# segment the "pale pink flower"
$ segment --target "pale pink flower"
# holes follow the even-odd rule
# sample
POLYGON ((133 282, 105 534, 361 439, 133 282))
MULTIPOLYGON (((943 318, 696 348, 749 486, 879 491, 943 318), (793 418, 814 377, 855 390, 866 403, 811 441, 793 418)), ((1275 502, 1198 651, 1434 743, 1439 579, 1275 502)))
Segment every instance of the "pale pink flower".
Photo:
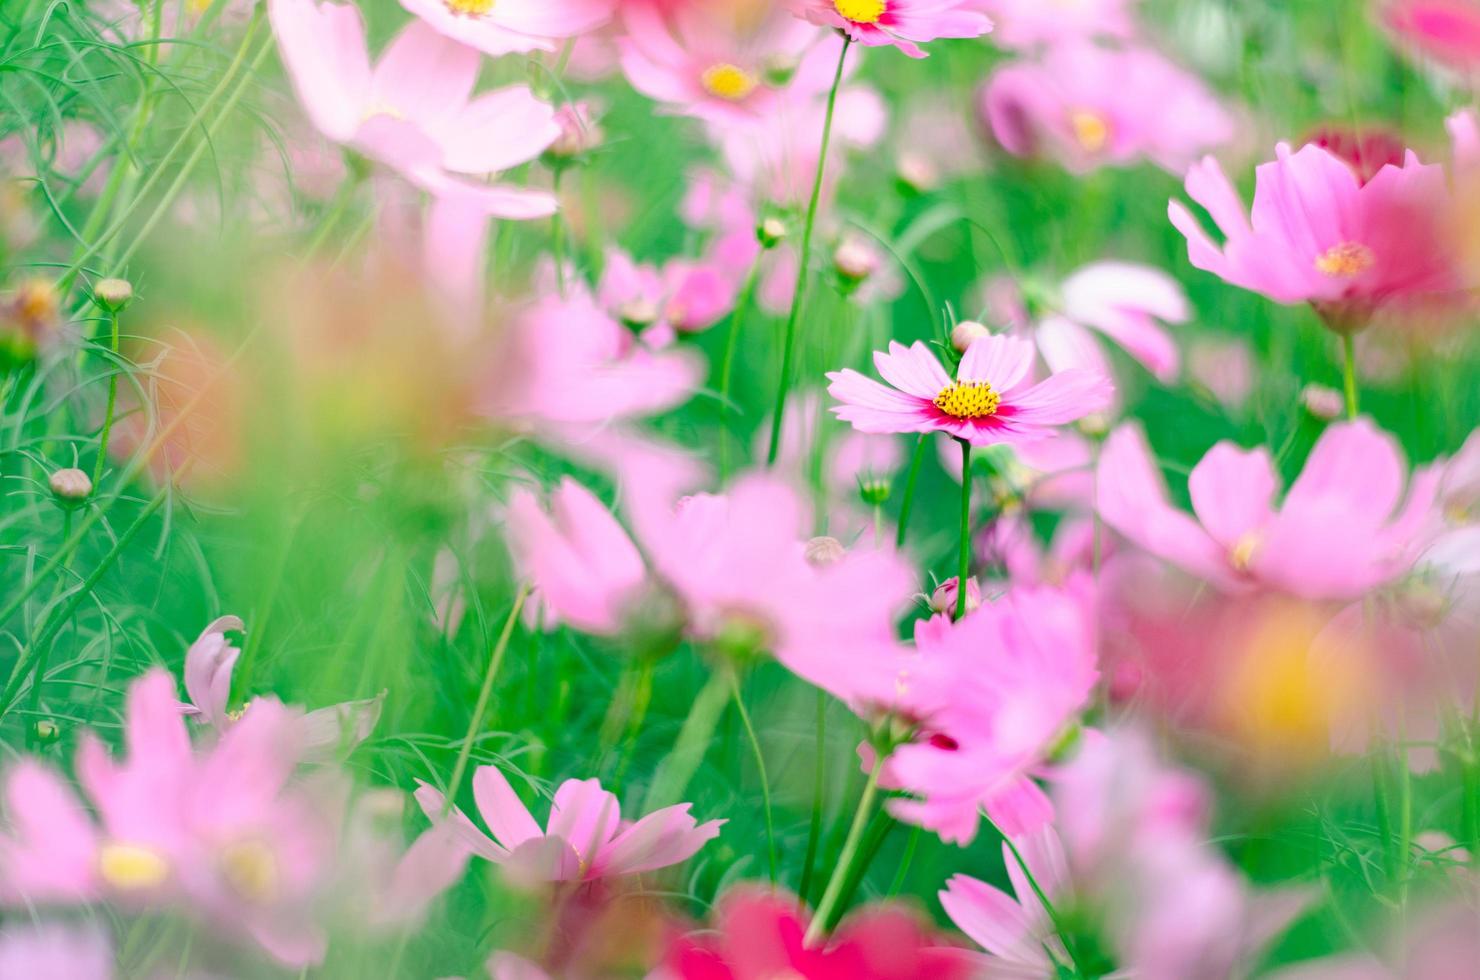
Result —
POLYGON ((980 0, 978 7, 992 18, 994 25, 992 41, 1005 48, 1024 49, 1071 40, 1097 37, 1130 40, 1136 33, 1134 9, 1139 0, 1057 0, 1045 3, 1041 0, 980 0))
POLYGON ((1215 445, 1191 471, 1188 482, 1195 518, 1173 507, 1142 430, 1132 422, 1113 432, 1101 451, 1098 474, 1098 508, 1107 524, 1140 547, 1225 590, 1240 591, 1261 586, 1309 599, 1353 599, 1408 572, 1420 543, 1415 536, 1430 524, 1440 475, 1439 467, 1418 468, 1410 481, 1396 441, 1364 419, 1330 426, 1313 448, 1304 469, 1277 508, 1274 499, 1280 483, 1268 448, 1244 450, 1227 441, 1215 445))
POLYGON ((34 980, 114 980, 115 964, 111 940, 100 930, 92 927, 43 922, 31 927, 14 923, 0 931, 0 977, 34 980))
POLYGON ((525 882, 581 881, 648 872, 686 861, 718 834, 724 819, 697 824, 687 803, 663 808, 634 822, 622 821, 618 799, 594 779, 565 781, 555 791, 546 827, 542 830, 497 766, 479 766, 471 780, 479 812, 492 835, 487 835, 455 806, 444 816, 445 796, 422 782, 415 795, 424 812, 436 825, 450 820, 466 847, 475 855, 505 867, 516 878, 525 882))
POLYGON ((534 51, 557 51, 559 41, 594 31, 611 19, 617 0, 400 0, 403 7, 445 37, 493 56, 534 51))
POLYGON ((537 158, 560 134, 551 106, 536 99, 527 86, 510 86, 473 96, 481 56, 477 51, 442 36, 420 21, 412 21, 397 35, 372 70, 366 48, 364 23, 357 7, 314 0, 270 0, 269 12, 286 68, 307 114, 324 135, 393 169, 424 190, 487 215, 519 219, 553 214, 556 200, 549 194, 475 179, 537 158))
POLYGON ((918 58, 926 56, 918 44, 942 38, 969 38, 981 36, 992 29, 992 21, 977 9, 980 5, 974 0, 789 0, 790 7, 796 14, 812 23, 841 30, 856 42, 868 46, 895 46, 909 56, 918 58))
POLYGON ((830 373, 829 393, 842 404, 832 411, 863 433, 939 431, 977 445, 1030 442, 1050 436, 1054 428, 1106 408, 1114 389, 1104 377, 1079 368, 1060 372, 1037 384, 1028 383, 1035 351, 1029 341, 998 335, 975 340, 963 355, 954 381, 923 342, 907 347, 892 341, 888 352, 875 352, 875 366, 890 386, 871 380, 851 369, 830 373))
POLYGON ((631 4, 622 11, 626 34, 619 39, 622 69, 632 86, 644 95, 684 113, 716 121, 762 117, 775 107, 785 86, 799 84, 815 88, 818 71, 813 68, 798 69, 810 48, 820 47, 828 60, 826 87, 838 57, 836 44, 818 45, 821 33, 770 4, 734 3, 729 0, 695 0, 666 14, 646 3, 631 4))
POLYGON ((983 809, 1006 834, 1033 832, 1052 817, 1052 807, 1033 779, 1049 760, 1049 753, 1087 704, 1097 678, 1094 624, 1084 601, 1068 590, 1016 587, 954 623, 944 615, 916 622, 914 656, 897 665, 897 696, 905 711, 919 721, 920 736, 895 750, 885 763, 884 784, 907 791, 914 797, 891 800, 890 811, 899 819, 928 828, 946 840, 966 844, 974 838, 983 809))
POLYGON ((1201 81, 1154 51, 1143 48, 1112 49, 1088 42, 1067 42, 1050 49, 1040 60, 1012 62, 996 71, 981 92, 980 110, 999 144, 1013 156, 1050 156, 1070 171, 1083 173, 1105 166, 1129 166, 1144 159, 1178 174, 1201 154, 1230 141, 1236 131, 1233 118, 1201 81))
POLYGON ((1446 238, 1446 221, 1453 206, 1443 167, 1422 164, 1410 150, 1402 167, 1385 166, 1365 185, 1343 160, 1312 144, 1292 153, 1286 144, 1277 146, 1277 159, 1256 168, 1256 188, 1251 215, 1247 217, 1237 192, 1212 157, 1190 168, 1185 182, 1188 194, 1207 209, 1226 240, 1219 248, 1183 204, 1174 200, 1169 207, 1170 220, 1187 239, 1191 265, 1282 303, 1310 302, 1333 329, 1347 331, 1363 327, 1380 307, 1390 303, 1418 304, 1447 298, 1461 289, 1463 281, 1446 238))
POLYGON ((1189 346, 1187 361, 1187 372, 1191 381, 1205 390, 1225 408, 1236 411, 1242 409, 1247 402, 1253 390, 1256 369, 1254 357, 1247 341, 1239 338, 1204 335, 1194 340, 1189 346))

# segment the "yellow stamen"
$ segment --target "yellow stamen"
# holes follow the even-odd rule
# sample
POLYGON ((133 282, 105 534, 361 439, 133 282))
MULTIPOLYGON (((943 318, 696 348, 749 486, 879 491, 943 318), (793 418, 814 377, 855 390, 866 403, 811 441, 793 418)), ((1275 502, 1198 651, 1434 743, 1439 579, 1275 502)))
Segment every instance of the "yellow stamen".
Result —
POLYGON ((170 869, 168 861, 157 851, 147 846, 123 843, 107 843, 100 848, 98 858, 98 870, 104 881, 114 888, 123 891, 148 890, 159 886, 168 878, 170 869))
POLYGON ((445 0, 446 6, 453 14, 474 17, 481 17, 491 12, 495 4, 495 0, 445 0))
POLYGON ((1354 278, 1372 266, 1376 260, 1372 250, 1357 242, 1344 242, 1331 248, 1316 258, 1315 265, 1320 272, 1330 277, 1347 279, 1354 278))
POLYGON ((964 382, 958 381, 947 386, 935 397, 934 404, 945 414, 958 419, 973 419, 993 416, 997 411, 1001 399, 989 383, 972 381, 964 382))
POLYGON ((881 19, 887 8, 887 0, 834 0, 834 6, 839 15, 849 21, 862 24, 875 24, 881 19))
POLYGON ((1262 544, 1262 535, 1258 532, 1249 532, 1240 537, 1229 552, 1229 561, 1238 572, 1243 573, 1248 572, 1258 551, 1262 544))
POLYGON ((718 63, 706 69, 701 76, 701 84, 710 95, 729 101, 741 101, 751 94, 757 86, 757 79, 752 74, 731 63, 718 63))
POLYGON ((1101 152, 1109 143, 1111 132, 1110 122, 1102 114, 1092 110, 1080 109, 1069 113, 1069 122, 1077 141, 1085 151, 1092 154, 1101 152))
POLYGON ((279 874, 276 858, 272 850, 260 841, 248 840, 231 844, 221 850, 219 857, 219 865, 223 876, 237 894, 246 901, 264 905, 278 894, 279 874))

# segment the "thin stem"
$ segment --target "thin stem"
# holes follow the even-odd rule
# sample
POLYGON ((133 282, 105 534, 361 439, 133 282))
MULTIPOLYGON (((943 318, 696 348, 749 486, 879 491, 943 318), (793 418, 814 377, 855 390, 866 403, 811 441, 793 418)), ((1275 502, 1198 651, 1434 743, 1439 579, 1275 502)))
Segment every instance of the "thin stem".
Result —
POLYGON ((110 374, 108 394, 105 415, 99 439, 99 446, 92 479, 93 493, 97 492, 106 462, 110 435, 115 413, 118 383, 119 321, 117 310, 109 310, 111 344, 110 349, 113 355, 113 369, 110 374))
POLYGON ((816 741, 814 751, 814 786, 808 839, 798 891, 798 896, 803 906, 807 903, 814 870, 814 864, 821 836, 822 815, 825 780, 825 728, 827 705, 827 695, 819 688, 817 696, 816 741))
POLYGON ((443 817, 451 809, 468 764, 474 740, 483 723, 490 699, 494 680, 504 658, 516 623, 531 589, 527 582, 519 587, 512 607, 491 655, 475 707, 448 785, 443 807, 443 817))
POLYGON ((918 437, 909 470, 903 496, 896 538, 896 548, 902 548, 906 540, 907 530, 915 493, 918 477, 922 462, 928 433, 921 433, 918 437))
POLYGON ((885 760, 878 757, 872 767, 837 864, 834 868, 820 902, 804 937, 804 945, 811 946, 821 937, 835 912, 845 885, 852 872, 852 866, 856 858, 879 791, 879 779, 885 760))
MULTIPOLYGON (((563 300, 566 295, 566 272, 564 229, 561 213, 558 206, 551 217, 551 244, 552 256, 556 271, 556 280, 558 295, 563 300)), ((558 163, 553 169, 552 180, 553 193, 558 199, 564 167, 558 163)), ((570 45, 566 45, 566 53, 570 51, 570 45)))
POLYGON ((768 777, 764 757, 760 743, 744 703, 738 676, 731 673, 733 698, 740 718, 751 745, 760 780, 768 847, 769 869, 770 884, 774 887, 777 882, 777 872, 778 858, 768 777))
POLYGON ((962 453, 962 484, 959 562, 959 576, 957 582, 957 599, 955 619, 959 620, 965 616, 967 604, 967 584, 969 572, 971 546, 970 537, 971 491, 972 478, 971 467, 971 443, 964 439, 960 441, 962 453))
MULTIPOLYGON (((720 401, 721 411, 728 415, 730 411, 733 364, 742 327, 757 287, 763 251, 754 261, 748 273, 730 317, 729 331, 722 362, 720 384, 720 401)), ((723 487, 727 482, 731 466, 732 441, 727 426, 721 433, 721 452, 719 482, 723 487)))
POLYGON ((796 330, 806 293, 812 240, 830 142, 835 108, 846 60, 851 44, 851 38, 845 37, 827 102, 818 161, 805 220, 799 252, 798 276, 784 333, 782 364, 772 425, 767 461, 768 466, 774 465, 778 454, 782 423, 789 386, 796 339, 796 330))
POLYGON ((1342 338, 1344 361, 1344 388, 1346 412, 1348 419, 1356 419, 1359 409, 1359 404, 1356 374, 1355 341, 1352 333, 1343 333, 1342 338))
POLYGON ((649 812, 681 801, 712 740, 730 693, 730 681, 727 667, 716 667, 694 700, 672 750, 659 764, 646 798, 644 810, 649 812))

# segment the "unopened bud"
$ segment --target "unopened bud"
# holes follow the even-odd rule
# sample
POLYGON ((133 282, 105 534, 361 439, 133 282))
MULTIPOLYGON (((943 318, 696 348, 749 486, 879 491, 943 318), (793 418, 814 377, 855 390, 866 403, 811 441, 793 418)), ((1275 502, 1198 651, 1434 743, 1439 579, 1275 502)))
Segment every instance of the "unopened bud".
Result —
POLYGON ((846 554, 846 549, 838 539, 830 536, 819 536, 811 539, 806 543, 804 552, 807 563, 815 567, 822 567, 833 564, 841 560, 846 554))
POLYGON ((1093 412, 1081 418, 1078 422, 1077 427, 1081 433, 1092 438, 1102 437, 1108 432, 1110 423, 1109 417, 1104 412, 1093 412))
POLYGON ((1311 383, 1303 388, 1300 395, 1301 404, 1308 413, 1316 418, 1326 421, 1334 420, 1342 416, 1345 410, 1345 399, 1341 392, 1327 386, 1311 383))
POLYGON ((776 217, 768 217, 761 221, 757 228, 757 238, 764 249, 770 249, 774 248, 787 237, 788 230, 784 221, 776 217))
POLYGON ((892 487, 890 480, 880 477, 869 477, 860 480, 859 485, 860 497, 865 504, 871 507, 880 506, 888 500, 891 493, 892 487))
POLYGON ((659 314, 659 310, 656 303, 645 297, 637 297, 623 303, 617 310, 618 317, 625 324, 633 328, 642 328, 650 325, 657 321, 659 314))
POLYGON ((49 479, 50 488, 56 497, 67 503, 76 503, 86 499, 92 494, 93 484, 87 473, 78 468, 64 468, 53 472, 49 479))
POLYGON ((896 168, 896 174, 899 182, 905 189, 914 193, 924 193, 934 188, 939 183, 939 175, 935 166, 929 158, 919 153, 905 152, 898 157, 896 168))
POLYGON ((852 238, 845 238, 837 247, 833 256, 834 267, 842 279, 850 283, 856 284, 865 280, 878 269, 878 256, 867 244, 852 238))
POLYGON ((547 149, 549 156, 557 160, 567 161, 585 154, 601 145, 604 140, 604 134, 593 118, 589 106, 584 103, 568 103, 556 111, 555 120, 560 129, 560 133, 547 149))
MULTIPOLYGON (((939 585, 929 597, 928 604, 932 613, 950 615, 954 618, 958 602, 957 589, 958 577, 952 577, 939 585)), ((981 606, 982 597, 979 585, 974 578, 967 578, 967 587, 965 612, 969 614, 981 606)))
POLYGON ((956 324, 951 333, 951 342, 954 349, 963 355, 974 341, 991 336, 990 330, 983 324, 975 321, 965 320, 956 324))
POLYGON ((56 723, 50 720, 40 720, 34 723, 33 730, 36 740, 43 745, 48 745, 57 741, 60 737, 60 728, 56 723))
POLYGON ((133 297, 132 285, 126 280, 115 278, 108 278, 98 282, 94 288, 93 295, 98 305, 111 312, 120 312, 130 303, 133 297))

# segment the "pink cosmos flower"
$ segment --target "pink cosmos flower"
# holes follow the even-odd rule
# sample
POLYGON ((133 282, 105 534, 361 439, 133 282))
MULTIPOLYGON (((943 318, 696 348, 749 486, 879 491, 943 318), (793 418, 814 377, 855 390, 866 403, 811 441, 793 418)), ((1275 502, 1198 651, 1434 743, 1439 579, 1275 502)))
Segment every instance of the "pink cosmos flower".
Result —
POLYGON ((1195 518, 1173 507, 1142 430, 1132 422, 1113 432, 1102 449, 1098 472, 1098 510, 1107 524, 1144 549, 1227 591, 1243 591, 1259 585, 1309 599, 1354 599, 1408 571, 1420 543, 1415 536, 1431 521, 1440 473, 1438 466, 1415 470, 1404 501, 1405 467, 1396 441, 1364 419, 1330 426, 1314 447, 1301 474, 1276 509, 1274 498, 1280 484, 1268 448, 1244 450, 1226 441, 1214 446, 1192 470, 1188 482, 1195 518))
POLYGON ((627 34, 619 39, 622 69, 633 87, 643 94, 689 115, 720 121, 764 117, 776 104, 786 84, 812 88, 828 86, 838 57, 838 43, 819 45, 819 32, 771 4, 735 3, 724 0, 696 0, 665 15, 649 4, 636 3, 622 12, 627 34), (797 68, 814 47, 827 62, 820 72, 815 67, 797 68))
POLYGON ((1177 174, 1202 153, 1231 141, 1236 129, 1232 117, 1200 80, 1148 48, 1111 49, 1088 42, 1067 42, 1050 49, 1039 61, 1014 61, 997 70, 982 90, 979 109, 998 143, 1016 157, 1047 155, 1072 172, 1083 173, 1105 166, 1129 166, 1144 159, 1177 174))
POLYGON ((560 40, 584 34, 599 28, 612 17, 617 0, 400 0, 403 7, 445 37, 493 56, 532 51, 556 51, 560 40))
POLYGON ((1388 303, 1424 303, 1448 297, 1462 288, 1462 279, 1448 246, 1446 222, 1452 206, 1443 167, 1422 164, 1410 150, 1402 167, 1385 166, 1365 185, 1344 161, 1318 146, 1308 145, 1293 153, 1286 144, 1278 145, 1276 161, 1258 166, 1252 215, 1246 217, 1237 192, 1214 160, 1207 158, 1190 169, 1185 182, 1188 194, 1208 211, 1226 239, 1219 248, 1185 206, 1174 200, 1169 207, 1169 219, 1186 238, 1191 265, 1282 303, 1310 302, 1333 330, 1350 331, 1365 325, 1376 310, 1388 303))
MULTIPOLYGON (((861 485, 890 479, 904 463, 904 451, 897 438, 890 435, 873 435, 842 427, 826 418, 820 391, 810 390, 793 397, 788 403, 783 421, 776 465, 777 469, 804 478, 811 472, 815 451, 823 452, 822 476, 829 491, 840 499, 855 503, 861 485)), ((768 433, 757 432, 755 450, 758 456, 765 454, 768 433)))
POLYGON ((512 86, 473 96, 481 56, 477 51, 442 36, 420 21, 412 21, 398 34, 372 70, 366 48, 364 24, 357 7, 314 0, 270 0, 269 13, 287 71, 310 119, 326 136, 388 166, 434 196, 454 198, 465 207, 487 215, 518 219, 547 216, 555 211, 555 199, 549 194, 474 179, 535 159, 561 134, 550 106, 536 99, 527 86, 512 86))
POLYGON ((1390 30, 1424 54, 1461 72, 1473 71, 1480 62, 1480 5, 1470 0, 1385 0, 1382 9, 1382 20, 1390 30))
POLYGON ((0 976, 36 980, 113 980, 115 963, 111 942, 106 934, 95 928, 44 922, 28 928, 13 924, 0 931, 0 976))
POLYGON ((875 366, 890 386, 883 385, 850 369, 829 373, 829 393, 842 404, 832 411, 863 433, 939 431, 977 445, 1030 442, 1050 436, 1053 428, 1106 408, 1114 389, 1105 378, 1079 368, 1060 372, 1037 384, 1027 383, 1035 352, 1028 341, 1000 335, 979 338, 966 350, 953 381, 923 342, 907 347, 892 341, 888 353, 875 352, 875 366))
POLYGON ((981 36, 992 29, 992 21, 978 10, 977 0, 789 0, 790 7, 796 14, 812 23, 841 30, 856 42, 868 46, 894 46, 910 57, 926 57, 918 44, 941 38, 968 38, 981 36))
POLYGON ((1024 49, 1072 40, 1098 37, 1130 40, 1136 33, 1134 9, 1139 0, 1063 0, 1047 4, 1039 0, 980 0, 978 7, 992 18, 994 25, 992 40, 1003 48, 1024 49))
POLYGON ((444 817, 445 797, 429 785, 421 782, 415 798, 435 825, 450 820, 464 844, 473 854, 500 865, 524 882, 582 881, 647 872, 686 861, 718 833, 724 819, 697 824, 687 803, 660 809, 634 823, 621 820, 619 800, 594 780, 567 780, 555 791, 547 824, 543 832, 497 766, 479 766, 472 779, 473 791, 480 812, 493 837, 487 835, 455 806, 444 817))
POLYGON ((895 750, 885 763, 883 784, 908 791, 916 798, 891 800, 890 810, 897 818, 934 830, 944 840, 967 844, 975 837, 982 809, 1009 835, 1033 831, 1052 818, 1052 805, 1031 777, 1041 771, 1053 746, 1087 703, 1097 678, 1094 626, 1084 602, 1068 590, 1018 587, 953 623, 944 615, 915 623, 915 656, 896 665, 895 694, 905 712, 918 720, 921 736, 895 750))
MULTIPOLYGON (((236 616, 223 616, 208 624, 186 653, 183 676, 188 702, 181 704, 181 711, 222 733, 236 724, 259 702, 255 699, 236 712, 228 711, 234 669, 241 653, 225 636, 226 632, 243 632, 246 626, 236 616)), ((309 712, 298 717, 301 738, 300 749, 304 761, 326 762, 352 749, 368 737, 379 718, 385 697, 384 693, 376 697, 346 702, 309 712)))
POLYGON ((596 298, 611 314, 633 328, 643 330, 643 340, 649 347, 658 348, 671 343, 675 332, 690 333, 702 331, 712 326, 732 309, 737 289, 733 275, 711 261, 670 260, 661 270, 654 265, 635 263, 628 254, 616 248, 609 248, 596 298))

